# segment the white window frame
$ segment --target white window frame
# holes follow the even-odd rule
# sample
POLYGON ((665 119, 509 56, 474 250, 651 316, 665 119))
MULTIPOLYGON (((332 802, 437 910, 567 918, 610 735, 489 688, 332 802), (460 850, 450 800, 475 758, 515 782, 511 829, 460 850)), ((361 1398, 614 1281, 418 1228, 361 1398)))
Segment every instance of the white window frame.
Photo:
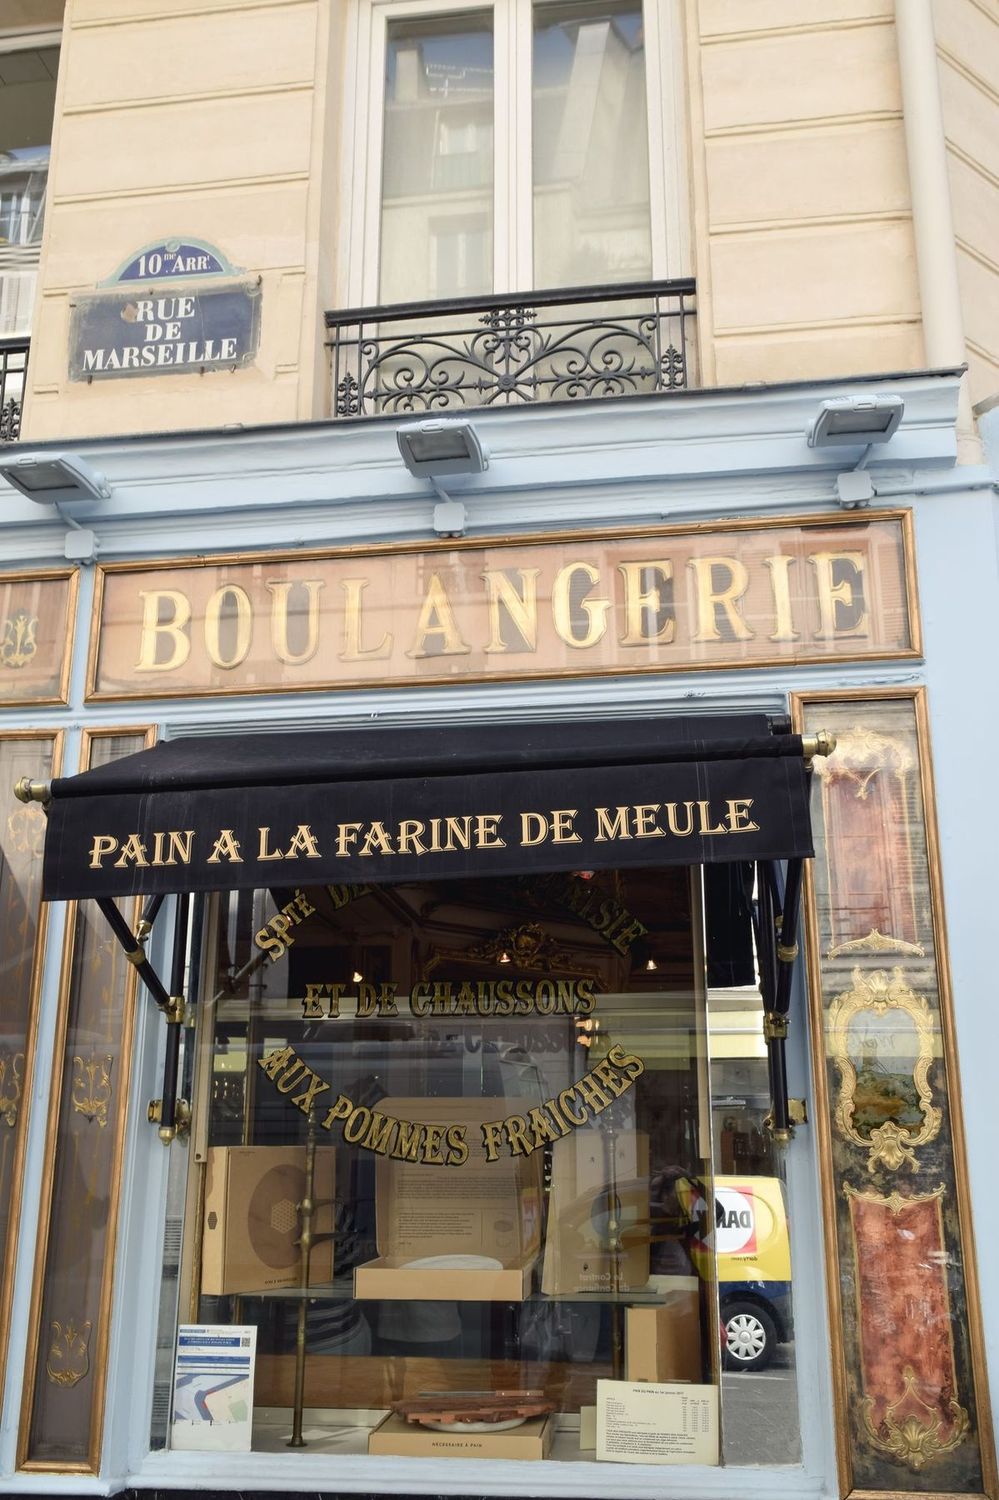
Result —
MULTIPOLYGON (((375 306, 379 301, 381 198, 385 65, 389 21, 486 11, 494 14, 494 71, 501 84, 494 92, 493 291, 522 294, 535 289, 533 281, 532 106, 533 0, 353 0, 349 13, 344 64, 343 162, 336 290, 339 306, 375 306)), ((690 275, 684 59, 681 6, 673 0, 642 0, 644 13, 653 279, 672 279, 690 275)))
MULTIPOLYGON (((41 242, 35 242, 24 246, 0 247, 0 310, 4 311, 17 294, 12 289, 16 277, 32 278, 28 298, 29 314, 37 298, 37 280, 41 257, 41 242)), ((47 28, 40 30, 0 30, 0 56, 20 52, 62 47, 62 29, 47 28)), ((31 336, 33 319, 29 316, 27 327, 22 331, 3 333, 3 319, 0 317, 0 338, 25 339, 31 336)), ((47 175, 43 211, 47 206, 49 184, 47 175)), ((53 131, 56 123, 53 115, 53 131)))

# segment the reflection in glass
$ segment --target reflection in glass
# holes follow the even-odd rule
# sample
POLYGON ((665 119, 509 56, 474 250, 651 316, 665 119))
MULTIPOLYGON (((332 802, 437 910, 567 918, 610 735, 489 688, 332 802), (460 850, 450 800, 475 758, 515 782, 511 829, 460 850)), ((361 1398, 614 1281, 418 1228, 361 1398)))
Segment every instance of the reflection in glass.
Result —
POLYGON ((641 5, 636 0, 596 3, 540 5, 534 8, 533 137, 534 170, 534 284, 541 289, 646 279, 652 274, 644 39, 641 5))
POLYGON ((29 332, 43 221, 59 50, 55 47, 0 52, 0 337, 29 332))
MULTIPOLYGON (((30 1051, 34 1021, 32 1003, 38 959, 36 951, 40 920, 41 851, 44 839, 45 815, 39 803, 23 805, 13 798, 13 785, 23 776, 46 780, 52 775, 54 743, 50 737, 0 740, 0 996, 0 1252, 0 1267, 14 1268, 12 1256, 8 1256, 8 1237, 17 1230, 16 1207, 19 1198, 18 1167, 27 1125, 30 1051)), ((8 1281, 0 1279, 0 1320, 14 1289, 8 1281)), ((2 1379, 3 1333, 0 1329, 0 1375, 2 1379)))
MULTIPOLYGON (((782 1189, 768 1156, 729 1161, 735 1228, 718 1223, 699 907, 699 886, 688 870, 676 869, 231 893, 218 901, 209 922, 194 1093, 193 1153, 206 1164, 201 1212, 189 1209, 180 1318, 257 1327, 254 1449, 283 1450, 291 1427, 297 1348, 302 1348, 307 1439, 310 1449, 366 1452, 370 1431, 394 1405, 416 1398, 530 1389, 553 1411, 554 1458, 593 1460, 596 1452, 580 1447, 580 1409, 594 1405, 598 1378, 694 1383, 716 1393, 720 1377, 714 1238, 722 1233, 731 1265, 758 1240, 770 1252, 769 1274, 790 1282, 782 1189), (315 1248, 307 1266, 295 1251, 311 1150, 315 1248), (738 1216, 748 1200, 756 1215, 747 1230, 738 1216)), ((793 1375, 785 1348, 774 1393, 785 1409, 785 1462, 797 1457, 793 1375)), ((725 1441, 728 1462, 758 1462, 758 1448, 740 1438, 725 1441)), ((757 1062, 758 1029, 750 1046, 726 1055, 757 1062)))
MULTIPOLYGON (((56 1083, 59 1103, 51 1178, 46 1184, 49 1217, 47 1240, 42 1249, 40 1318, 27 1439, 27 1458, 32 1461, 86 1464, 100 1447, 99 1416, 103 1406, 104 1365, 110 1332, 108 1317, 114 1262, 118 1177, 130 1064, 135 974, 94 902, 80 902, 75 908, 65 1032, 58 1045, 56 1083)), ((89 769, 143 749, 146 734, 139 732, 95 735, 90 744, 89 769)), ((132 923, 135 903, 129 900, 123 907, 132 923)))
POLYGON ((380 301, 389 303, 486 293, 493 288, 493 40, 489 13, 413 21, 391 21, 388 27, 382 182, 380 301))

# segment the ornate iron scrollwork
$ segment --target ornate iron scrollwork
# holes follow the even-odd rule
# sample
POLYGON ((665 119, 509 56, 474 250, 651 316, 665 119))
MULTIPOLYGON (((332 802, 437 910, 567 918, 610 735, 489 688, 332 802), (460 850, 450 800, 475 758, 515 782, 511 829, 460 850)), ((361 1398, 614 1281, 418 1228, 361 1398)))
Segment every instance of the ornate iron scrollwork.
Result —
POLYGON ((11 443, 19 440, 22 406, 22 394, 25 378, 30 342, 19 340, 0 340, 0 443, 11 443))
POLYGON ((636 286, 589 288, 562 294, 541 294, 524 301, 484 297, 477 305, 441 303, 440 311, 406 305, 326 316, 332 330, 333 411, 336 417, 433 412, 480 407, 652 393, 679 389, 689 385, 688 332, 694 315, 692 283, 649 283, 636 286))

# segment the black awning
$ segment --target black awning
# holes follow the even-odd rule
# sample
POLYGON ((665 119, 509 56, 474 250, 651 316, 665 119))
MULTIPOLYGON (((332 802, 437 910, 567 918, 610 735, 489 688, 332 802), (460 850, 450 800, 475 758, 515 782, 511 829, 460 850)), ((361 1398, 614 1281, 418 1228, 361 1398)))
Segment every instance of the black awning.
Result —
POLYGON ((806 771, 800 736, 772 732, 764 714, 590 723, 558 723, 306 732, 179 739, 53 784, 45 851, 44 896, 59 899, 324 883, 364 883, 578 869, 794 858, 812 854, 806 771))

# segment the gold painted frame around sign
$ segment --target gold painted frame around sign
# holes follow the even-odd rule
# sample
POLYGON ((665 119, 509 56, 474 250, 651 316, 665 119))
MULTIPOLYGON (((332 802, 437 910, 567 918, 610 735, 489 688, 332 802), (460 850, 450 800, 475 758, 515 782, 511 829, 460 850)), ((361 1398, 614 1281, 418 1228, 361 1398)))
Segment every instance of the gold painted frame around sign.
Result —
POLYGON ((880 969, 864 974, 858 967, 852 971, 853 988, 837 996, 829 1005, 827 1022, 830 1052, 841 1078, 835 1114, 836 1124, 853 1144, 868 1149, 867 1171, 874 1173, 880 1165, 893 1172, 907 1164, 913 1170, 919 1170, 915 1149, 932 1141, 940 1131, 943 1113, 934 1103, 928 1075, 934 1059, 934 1033, 932 1017, 927 1001, 916 994, 905 981, 901 969, 896 967, 891 975, 880 969), (867 1011, 880 1016, 892 1010, 900 1010, 910 1017, 918 1040, 918 1054, 911 1074, 923 1125, 914 1131, 889 1119, 866 1134, 856 1125, 858 1072, 850 1054, 850 1027, 855 1018, 867 1011))
MULTIPOLYGON (((24 1370, 15 1464, 17 1472, 95 1475, 100 1473, 110 1344, 110 1331, 132 1065, 138 975, 130 964, 125 979, 124 1017, 118 1079, 111 1083, 106 1112, 112 1138, 105 1253, 95 1320, 74 1312, 59 1326, 42 1327, 47 1260, 52 1226, 60 1119, 64 1103, 78 1107, 71 1091, 64 1101, 62 1083, 76 1072, 66 1047, 77 931, 77 902, 67 903, 60 971, 58 1008, 51 1056, 56 1059, 53 1085, 50 1092, 24 1370), (94 1381, 90 1402, 86 1457, 75 1459, 38 1459, 28 1456, 39 1364, 51 1385, 63 1387, 87 1376, 94 1381), (75 1379, 69 1365, 60 1379, 64 1358, 74 1359, 75 1379)), ((83 730, 77 767, 81 771, 91 768, 93 742, 118 736, 134 736, 147 749, 156 742, 157 726, 146 724, 102 725, 83 730)), ((130 902, 132 923, 138 918, 140 904, 137 897, 130 902)))
MULTIPOLYGON (((373 688, 428 687, 471 682, 545 681, 596 676, 627 676, 754 667, 841 663, 845 661, 912 660, 922 655, 911 510, 865 510, 860 521, 854 512, 772 516, 600 529, 569 529, 526 535, 490 535, 290 550, 229 552, 183 558, 152 558, 98 565, 87 666, 86 702, 240 696, 262 693, 292 694, 319 691, 367 691, 373 688), (438 578, 448 557, 465 580, 475 574, 474 553, 483 553, 483 568, 510 567, 549 547, 579 546, 599 549, 672 540, 692 551, 716 537, 719 542, 775 532, 843 532, 843 547, 849 544, 849 532, 889 525, 897 527, 895 574, 891 580, 904 630, 899 642, 873 637, 869 621, 883 622, 885 612, 876 609, 876 595, 865 602, 865 618, 834 644, 836 649, 819 649, 820 631, 810 640, 801 640, 788 613, 792 593, 786 583, 768 582, 784 600, 773 617, 775 636, 752 637, 754 651, 739 652, 740 636, 704 636, 690 643, 709 646, 702 655, 684 647, 675 658, 663 659, 663 648, 672 651, 673 637, 634 635, 634 613, 665 606, 650 603, 656 591, 634 593, 634 589, 649 589, 649 582, 630 575, 639 567, 648 568, 655 553, 635 561, 606 561, 609 574, 626 568, 632 601, 616 597, 617 582, 591 609, 604 620, 598 629, 589 617, 588 640, 568 639, 557 625, 558 642, 540 640, 536 631, 548 595, 534 591, 534 640, 528 650, 532 663, 516 667, 517 653, 492 644, 469 646, 460 637, 464 617, 457 623, 447 588, 438 578), (318 636, 321 618, 337 622, 335 612, 312 619, 312 609, 329 579, 265 579, 266 569, 318 563, 331 570, 349 565, 355 571, 365 562, 384 572, 383 589, 368 589, 371 576, 340 580, 351 588, 344 604, 344 621, 351 618, 350 647, 335 662, 352 667, 340 676, 324 667, 318 636), (426 616, 425 635, 453 634, 452 644, 442 652, 404 649, 394 624, 378 645, 365 634, 361 610, 377 609, 384 597, 399 603, 399 569, 409 565, 425 591, 433 581, 444 594, 428 591, 407 600, 407 608, 426 616), (281 648, 274 662, 250 654, 256 635, 258 646, 267 632, 262 594, 255 607, 245 589, 278 591, 294 583, 309 584, 309 648, 296 658, 287 642, 288 595, 283 593, 285 616, 281 648), (138 572, 160 581, 144 598, 171 598, 179 614, 165 621, 129 619, 135 637, 130 654, 115 636, 114 614, 116 581, 138 572), (231 661, 219 658, 220 601, 201 600, 205 616, 197 615, 193 594, 208 574, 226 571, 246 567, 246 576, 220 577, 214 595, 228 590, 230 604, 240 595, 236 653, 231 661), (192 654, 188 635, 185 652, 179 639, 194 621, 206 632, 210 612, 216 657, 192 654), (181 650, 176 664, 152 663, 159 633, 181 650), (317 659, 307 678, 282 680, 281 660, 293 672, 317 659), (610 647, 607 618, 626 628, 618 643, 610 647), (185 682, 172 685, 156 673, 186 669, 185 682), (177 588, 184 575, 192 579, 192 599, 177 588), (642 645, 642 660, 629 660, 628 651, 642 645), (127 655, 127 664, 113 662, 113 651, 127 655), (235 672, 244 672, 238 683, 224 680, 235 672), (140 668, 146 675, 138 682, 129 675, 140 668)), ((479 598, 459 598, 455 606, 481 608, 480 623, 500 608, 487 588, 479 598)), ((741 600, 748 588, 762 588, 763 567, 750 577, 735 598, 741 600)), ((686 629, 696 611, 687 597, 684 616, 676 609, 672 624, 682 618, 686 629)), ((560 571, 587 565, 574 557, 560 571)), ((725 560, 696 552, 696 562, 725 560)), ((685 575, 685 565, 675 569, 676 583, 685 575)), ((375 635, 385 627, 375 621, 375 635)))
MULTIPOLYGON (((70 567, 0 573, 0 598, 8 587, 66 583, 64 628, 56 630, 55 639, 62 654, 56 670, 50 674, 56 685, 52 692, 37 694, 26 691, 23 678, 16 675, 9 680, 17 691, 5 692, 8 682, 5 671, 0 670, 0 708, 13 707, 17 708, 62 705, 67 704, 75 643, 80 570, 70 567)), ((37 636, 31 627, 37 627, 38 618, 33 619, 22 608, 10 616, 0 616, 0 668, 11 667, 17 673, 24 673, 38 649, 37 636)))
MULTIPOLYGON (((827 707, 846 704, 859 710, 873 703, 910 703, 914 711, 923 818, 929 868, 933 943, 939 987, 942 1060, 949 1091, 948 1127, 951 1131, 968 1332, 985 1496, 999 1500, 999 1484, 985 1348, 980 1285, 970 1202, 970 1177, 962 1105, 943 888, 927 694, 924 686, 858 687, 791 692, 789 705, 795 732, 807 732, 810 714, 821 716, 827 707)), ((844 1326, 844 1304, 839 1272, 838 1199, 832 1135, 832 1113, 824 1047, 823 964, 814 877, 810 862, 806 862, 803 904, 817 1154, 819 1164, 826 1274, 827 1324, 832 1365, 836 1456, 840 1495, 851 1500, 910 1500, 914 1492, 900 1487, 875 1490, 856 1485, 849 1414, 851 1396, 844 1326)))
MULTIPOLYGON (((11 1220, 14 1231, 0 1239, 0 1387, 6 1374, 17 1249, 17 1222, 20 1216, 27 1149, 27 1112, 32 1096, 36 1067, 37 1028, 40 1010, 50 915, 48 903, 41 902, 36 932, 28 1003, 29 1025, 23 1054, 8 1054, 9 1073, 6 1078, 4 1097, 0 1102, 5 1127, 16 1136, 11 1178, 11 1220)), ((50 777, 62 773, 63 730, 0 730, 0 741, 45 742, 50 745, 50 777)))

